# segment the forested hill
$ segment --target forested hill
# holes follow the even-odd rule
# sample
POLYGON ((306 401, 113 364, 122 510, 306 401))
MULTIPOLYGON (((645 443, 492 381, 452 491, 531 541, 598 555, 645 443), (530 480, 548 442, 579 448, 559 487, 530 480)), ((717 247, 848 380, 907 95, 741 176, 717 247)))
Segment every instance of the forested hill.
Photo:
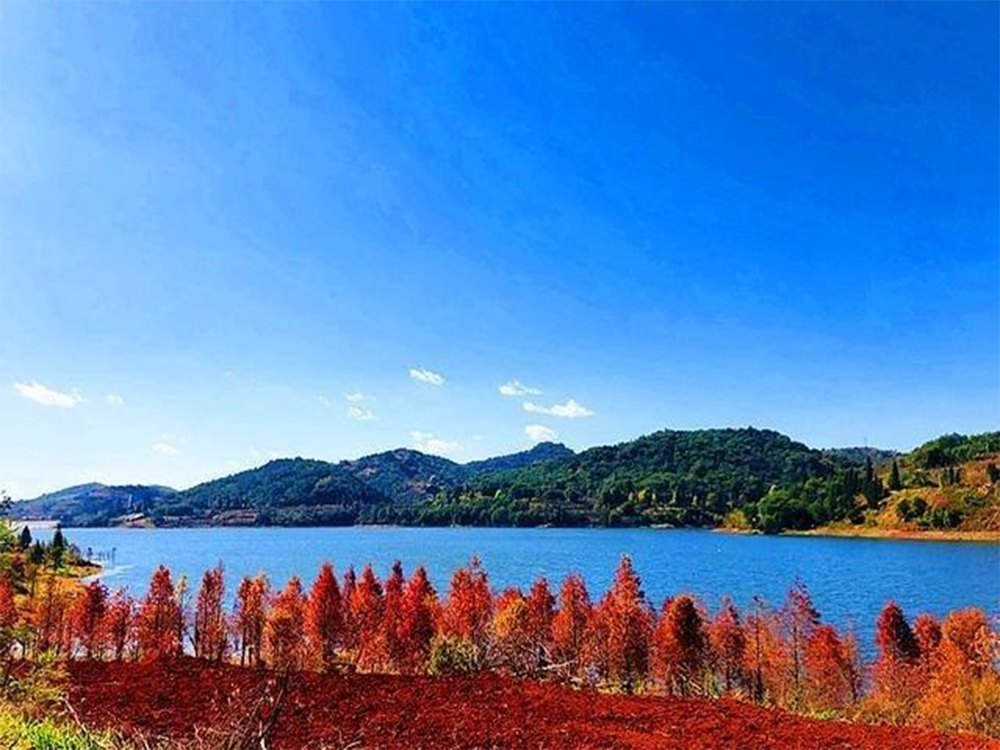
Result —
POLYGON ((538 444, 528 451, 476 461, 470 462, 462 466, 470 476, 515 469, 549 462, 559 459, 571 457, 575 455, 573 451, 561 443, 543 442, 538 444))
POLYGON ((438 456, 428 455, 411 449, 399 449, 342 462, 338 465, 369 486, 377 490, 398 504, 407 505, 428 499, 442 490, 460 486, 479 475, 498 470, 526 467, 573 455, 573 451, 561 444, 543 442, 526 451, 462 464, 438 456))
POLYGON ((573 456, 517 470, 485 474, 470 480, 464 487, 440 494, 416 511, 418 523, 459 523, 493 525, 717 525, 728 511, 756 502, 774 486, 791 486, 812 478, 831 477, 838 464, 816 450, 774 431, 747 428, 688 431, 662 431, 617 445, 592 448, 573 456))
POLYGON ((87 526, 98 526, 113 525, 117 519, 132 516, 141 516, 175 493, 173 488, 151 485, 131 485, 109 486, 98 483, 89 483, 70 487, 13 504, 13 514, 15 518, 28 518, 57 520, 66 525, 87 526))
POLYGON ((213 525, 230 524, 253 525, 349 525, 355 523, 367 512, 389 504, 390 500, 376 489, 367 485, 339 466, 323 461, 296 458, 274 460, 258 468, 201 484, 167 498, 148 514, 157 525, 213 525))
POLYGON ((877 509, 864 519, 868 525, 891 532, 923 531, 971 533, 993 532, 992 537, 1000 533, 1000 431, 971 436, 952 434, 943 436, 885 464, 879 472, 885 489, 885 494, 877 509))
POLYGON ((816 450, 774 431, 746 428, 687 431, 665 430, 613 446, 595 447, 577 454, 562 445, 542 444, 522 453, 466 464, 403 449, 338 463, 303 459, 285 459, 175 493, 167 488, 106 488, 99 484, 75 488, 14 505, 14 515, 23 518, 54 518, 66 525, 152 524, 157 525, 336 525, 382 523, 426 525, 561 526, 724 526, 772 532, 838 524, 909 529, 1000 530, 1000 433, 970 436, 946 435, 905 454, 863 448, 816 450))
POLYGON ((207 482, 179 492, 166 487, 81 485, 13 504, 13 516, 22 519, 52 519, 68 526, 98 526, 123 524, 186 525, 341 525, 406 521, 406 510, 444 490, 461 486, 475 476, 500 467, 514 469, 574 454, 562 444, 540 443, 527 451, 464 464, 412 450, 400 449, 337 463, 299 458, 273 460, 263 466, 207 482))

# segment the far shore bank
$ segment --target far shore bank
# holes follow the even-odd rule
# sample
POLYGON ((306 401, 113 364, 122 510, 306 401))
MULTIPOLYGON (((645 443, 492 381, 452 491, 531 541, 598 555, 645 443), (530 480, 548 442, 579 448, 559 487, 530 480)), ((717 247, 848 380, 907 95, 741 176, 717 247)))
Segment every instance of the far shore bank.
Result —
POLYGON ((990 543, 1000 543, 1000 530, 970 531, 948 530, 911 530, 861 526, 851 527, 828 526, 809 530, 782 532, 786 535, 796 536, 846 537, 853 538, 888 539, 930 541, 948 541, 990 543))
MULTIPOLYGON (((825 526, 806 530, 785 530, 773 536, 865 538, 872 539, 1000 543, 1000 530, 973 531, 896 529, 870 526, 825 526)), ((538 527, 412 526, 393 524, 359 524, 351 526, 299 526, 208 524, 186 526, 164 525, 130 525, 87 527, 97 528, 133 530, 162 529, 218 529, 335 528, 339 529, 348 528, 368 529, 377 528, 456 528, 467 529, 478 528, 537 529, 568 528, 615 529, 620 527, 597 526, 577 527, 556 527, 547 525, 538 527)), ((659 531, 698 529, 719 533, 753 536, 767 536, 761 530, 749 528, 719 527, 692 527, 658 524, 649 526, 628 528, 646 528, 659 531)), ((55 524, 59 522, 40 522, 55 524)), ((65 527, 69 530, 75 527, 65 527)))

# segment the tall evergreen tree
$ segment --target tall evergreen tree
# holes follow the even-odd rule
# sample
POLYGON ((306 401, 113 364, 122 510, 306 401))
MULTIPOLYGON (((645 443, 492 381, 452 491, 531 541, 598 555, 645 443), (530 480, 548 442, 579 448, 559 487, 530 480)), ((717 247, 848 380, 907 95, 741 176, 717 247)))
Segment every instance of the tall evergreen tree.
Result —
POLYGON ((63 561, 66 545, 65 539, 62 533, 61 528, 57 526, 50 546, 50 553, 53 567, 57 568, 61 566, 63 561))
POLYGON ((892 462, 888 488, 892 491, 897 491, 902 489, 902 485, 898 463, 895 459, 892 462))

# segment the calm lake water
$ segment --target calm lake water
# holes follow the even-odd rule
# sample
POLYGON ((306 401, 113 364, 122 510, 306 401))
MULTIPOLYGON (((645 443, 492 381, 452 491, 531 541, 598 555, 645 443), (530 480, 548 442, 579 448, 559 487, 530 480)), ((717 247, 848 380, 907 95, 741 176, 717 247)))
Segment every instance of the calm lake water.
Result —
POLYGON ((696 530, 397 528, 348 528, 66 529, 68 539, 83 549, 115 553, 115 563, 103 574, 108 587, 126 586, 136 595, 143 592, 155 567, 162 563, 197 583, 203 571, 221 561, 225 565, 230 593, 241 576, 265 571, 275 586, 298 574, 308 587, 322 561, 332 561, 339 573, 352 564, 358 569, 370 562, 382 576, 397 558, 407 571, 424 563, 438 592, 445 591, 452 571, 478 554, 496 589, 511 585, 526 587, 538 576, 547 576, 555 589, 564 575, 575 570, 584 576, 595 600, 608 586, 621 553, 630 553, 648 595, 658 606, 667 595, 692 592, 713 609, 726 593, 744 607, 756 593, 778 606, 796 577, 806 583, 824 619, 840 626, 855 623, 864 651, 870 650, 875 619, 886 600, 895 599, 911 617, 923 611, 940 615, 957 608, 979 605, 992 615, 1000 614, 1000 544, 827 538, 743 536, 696 530))

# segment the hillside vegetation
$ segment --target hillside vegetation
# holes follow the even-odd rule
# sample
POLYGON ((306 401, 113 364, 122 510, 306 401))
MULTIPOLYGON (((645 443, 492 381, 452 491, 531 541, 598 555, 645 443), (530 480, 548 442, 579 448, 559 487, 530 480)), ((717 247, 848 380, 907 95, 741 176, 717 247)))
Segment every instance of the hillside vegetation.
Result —
POLYGON ((374 511, 390 502, 385 495, 361 481, 339 466, 322 461, 295 458, 274 460, 259 468, 205 483, 167 498, 148 513, 153 520, 161 525, 220 524, 293 525, 348 525, 357 521, 363 513, 374 511))
POLYGON ((926 443, 883 469, 883 479, 888 493, 877 512, 867 520, 878 528, 903 531, 917 531, 1000 532, 1000 433, 987 433, 969 437, 954 434, 926 443))
POLYGON ((112 525, 121 518, 133 515, 141 516, 151 511, 163 500, 175 494, 175 490, 169 487, 150 485, 131 485, 109 486, 97 482, 74 486, 43 495, 35 499, 14 504, 12 509, 14 518, 57 520, 67 525, 82 526, 101 526, 112 525))
POLYGON ((260 467, 213 480, 180 492, 165 487, 127 486, 111 487, 96 483, 68 488, 12 505, 13 518, 55 520, 67 526, 147 525, 170 526, 215 525, 344 525, 399 522, 405 520, 407 509, 448 488, 460 486, 480 474, 500 468, 517 468, 574 454, 562 444, 540 443, 527 451, 465 464, 412 450, 399 449, 339 463, 299 458, 273 460, 260 467))
POLYGON ((82 486, 14 505, 14 515, 23 518, 53 518, 67 525, 153 524, 158 525, 336 525, 369 524, 519 526, 718 526, 769 533, 834 528, 842 533, 863 530, 1000 532, 999 490, 1000 433, 944 436, 903 454, 871 448, 813 449, 775 431, 745 428, 686 431, 664 430, 617 445, 597 447, 575 454, 563 445, 544 443, 526 452, 465 464, 403 448, 337 464, 307 459, 283 459, 179 492, 163 488, 82 486))
POLYGON ((662 431, 619 445, 593 448, 571 457, 513 471, 485 474, 470 481, 465 487, 440 494, 416 511, 416 520, 421 523, 500 525, 716 525, 732 508, 742 508, 759 500, 774 485, 793 485, 814 477, 827 477, 835 472, 835 464, 817 451, 776 432, 751 428, 691 431, 662 431))

